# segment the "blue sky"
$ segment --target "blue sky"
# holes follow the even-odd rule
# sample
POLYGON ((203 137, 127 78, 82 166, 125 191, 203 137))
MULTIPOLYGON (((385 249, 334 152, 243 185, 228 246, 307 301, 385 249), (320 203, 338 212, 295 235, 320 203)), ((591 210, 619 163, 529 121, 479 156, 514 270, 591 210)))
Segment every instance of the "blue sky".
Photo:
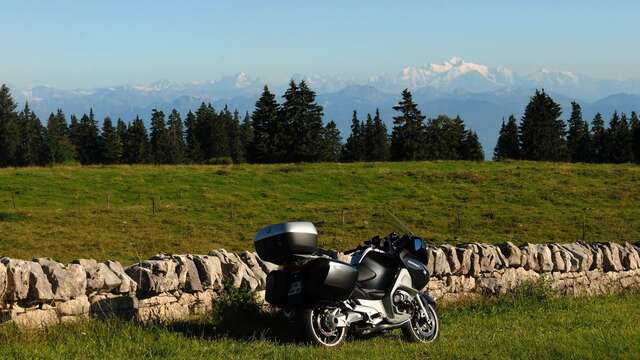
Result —
POLYGON ((3 0, 0 12, 0 81, 22 86, 45 84, 68 88, 151 82, 160 79, 179 81, 206 80, 243 71, 271 80, 285 78, 294 73, 367 75, 398 71, 404 66, 440 62, 457 54, 467 60, 492 66, 502 65, 524 73, 543 67, 559 70, 570 70, 600 77, 621 79, 640 76, 640 1, 474 1, 224 1, 109 1, 3 0))

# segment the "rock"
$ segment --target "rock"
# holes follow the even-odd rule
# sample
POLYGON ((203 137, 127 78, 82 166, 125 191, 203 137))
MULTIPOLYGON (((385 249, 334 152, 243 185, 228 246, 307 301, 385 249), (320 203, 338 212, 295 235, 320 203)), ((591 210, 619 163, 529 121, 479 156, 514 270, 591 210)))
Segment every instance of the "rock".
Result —
POLYGON ((35 302, 41 302, 53 300, 53 293, 51 285, 43 271, 41 266, 37 263, 33 262, 28 262, 30 269, 29 288, 29 292, 28 299, 35 302))
POLYGON ((456 247, 456 251, 458 258, 460 261, 460 268, 458 274, 462 275, 466 275, 471 273, 472 264, 471 259, 473 253, 473 249, 467 245, 464 245, 456 247))
POLYGON ((619 246, 620 253, 622 265, 625 270, 635 270, 640 268, 640 256, 634 246, 627 242, 623 246, 619 246))
POLYGON ((603 252, 603 267, 604 271, 619 271, 623 270, 623 268, 620 257, 619 245, 610 242, 606 244, 601 244, 601 248, 603 252))
MULTIPOLYGON (((593 254, 591 250, 588 246, 583 245, 579 243, 571 243, 569 244, 565 244, 559 245, 563 248, 569 251, 577 261, 577 269, 575 270, 582 272, 590 270, 591 266, 593 263, 593 254)), ((573 263, 572 266, 573 269, 573 263)))
POLYGON ((191 292, 202 291, 203 287, 201 282, 197 268, 191 256, 185 255, 175 255, 172 257, 177 263, 176 272, 177 272, 181 289, 185 291, 191 292))
POLYGON ((131 294, 135 293, 137 289, 137 285, 133 279, 127 275, 122 265, 117 261, 108 260, 103 263, 108 267, 108 269, 112 272, 117 276, 120 281, 120 285, 116 289, 118 293, 125 294, 131 294))
POLYGON ((266 274, 258 261, 257 255, 251 252, 247 251, 242 251, 239 255, 243 262, 251 269, 253 273, 257 278, 260 284, 259 287, 260 289, 264 289, 266 285, 266 280, 267 274, 266 274))
POLYGON ((34 261, 40 264, 49 281, 51 284, 54 295, 54 300, 67 300, 85 295, 86 289, 86 276, 84 268, 78 264, 70 264, 67 266, 52 260, 49 258, 39 258, 34 261))
POLYGON ((201 283, 204 288, 218 290, 222 288, 222 271, 221 262, 218 257, 205 255, 194 255, 193 260, 198 272, 201 283))
POLYGON ((163 305, 179 301, 175 296, 170 294, 165 293, 159 295, 144 299, 140 299, 138 302, 138 308, 147 307, 151 307, 163 305))
POLYGON ((138 291, 141 296, 145 297, 156 294, 178 290, 180 286, 180 281, 176 272, 177 263, 171 258, 167 259, 155 259, 142 261, 141 263, 133 265, 125 269, 127 275, 136 282, 138 291))
POLYGON ((102 293, 104 294, 99 294, 89 297, 90 307, 89 311, 91 316, 102 319, 106 319, 116 317, 127 320, 132 319, 135 311, 138 307, 138 300, 136 297, 128 295, 120 295, 108 293, 102 293))
POLYGON ((453 274, 459 274, 461 268, 461 264, 455 247, 451 245, 446 244, 439 246, 444 253, 447 261, 449 265, 450 271, 453 274))
POLYGON ((252 291, 257 289, 260 285, 259 281, 248 266, 242 262, 238 256, 223 249, 215 250, 209 253, 209 255, 218 257, 221 262, 223 276, 230 278, 234 287, 246 286, 252 291))
POLYGON ((4 299, 8 302, 14 302, 27 299, 29 293, 30 273, 30 267, 26 261, 3 257, 0 261, 6 268, 6 287, 4 299))
POLYGON ((30 309, 22 313, 14 313, 9 316, 11 321, 17 326, 21 328, 43 328, 49 326, 54 325, 58 323, 58 318, 55 310, 51 309, 44 310, 40 309, 30 309))
POLYGON ((528 243, 521 249, 523 255, 526 259, 526 263, 525 268, 527 270, 532 270, 538 272, 541 270, 539 260, 538 249, 537 245, 528 243))
POLYGON ((85 270, 87 282, 86 283, 86 289, 87 293, 99 292, 102 291, 105 286, 105 278, 102 270, 100 269, 102 268, 96 260, 92 259, 77 259, 72 261, 73 264, 77 264, 81 266, 85 270))
POLYGON ((76 299, 56 303, 55 307, 56 311, 59 316, 72 316, 88 314, 90 309, 90 304, 88 299, 86 295, 82 295, 75 298, 76 299))
POLYGON ((7 271, 5 265, 0 262, 0 307, 3 301, 2 300, 4 297, 7 285, 7 271))
MULTIPOLYGON (((565 254, 569 253, 556 244, 550 244, 549 249, 551 250, 553 267, 552 271, 563 272, 567 272, 566 259, 565 254)), ((569 262, 569 268, 571 265, 569 262)))
POLYGON ((144 323, 167 323, 186 319, 190 314, 189 307, 178 302, 174 302, 156 306, 146 307, 139 308, 135 310, 135 320, 144 323))
POLYGON ((521 266, 521 261, 522 253, 519 248, 512 243, 508 241, 503 243, 498 244, 498 246, 504 255, 507 261, 507 267, 517 267, 521 266))
POLYGON ((604 255, 602 250, 603 249, 598 246, 598 244, 592 244, 589 246, 592 252, 593 260, 590 270, 597 270, 602 271, 604 268, 604 255))
POLYGON ((554 265, 552 261, 552 254, 548 246, 542 244, 537 246, 538 259, 539 269, 543 272, 549 272, 553 270, 554 265))
POLYGON ((476 244, 477 248, 479 249, 480 261, 480 272, 491 272, 503 267, 500 259, 494 246, 485 244, 476 244))

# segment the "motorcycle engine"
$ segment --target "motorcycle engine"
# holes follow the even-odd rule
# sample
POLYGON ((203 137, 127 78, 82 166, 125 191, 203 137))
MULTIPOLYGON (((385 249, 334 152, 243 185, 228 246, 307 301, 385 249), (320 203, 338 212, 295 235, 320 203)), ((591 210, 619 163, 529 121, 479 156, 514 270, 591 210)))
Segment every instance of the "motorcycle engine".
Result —
POLYGON ((397 290, 393 295, 392 300, 394 308, 397 313, 411 313, 413 308, 413 303, 412 305, 411 297, 406 291, 402 290, 397 290))

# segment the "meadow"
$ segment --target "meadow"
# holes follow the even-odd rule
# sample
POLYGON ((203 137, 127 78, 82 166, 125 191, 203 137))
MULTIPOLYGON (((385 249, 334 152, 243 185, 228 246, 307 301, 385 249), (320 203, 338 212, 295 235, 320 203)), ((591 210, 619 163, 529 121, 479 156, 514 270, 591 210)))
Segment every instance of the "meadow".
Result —
POLYGON ((231 250, 253 249, 252 238, 258 228, 271 223, 292 220, 311 220, 319 227, 321 246, 345 250, 372 236, 401 230, 393 219, 392 213, 415 233, 432 242, 511 242, 639 241, 640 235, 640 167, 632 165, 608 165, 518 162, 405 162, 397 163, 311 164, 188 166, 60 166, 45 168, 0 168, 0 255, 29 259, 45 255, 64 262, 81 257, 119 260, 127 264, 157 253, 204 253, 222 247, 231 250))
POLYGON ((399 330, 367 338, 350 339, 336 349, 319 348, 281 336, 270 328, 276 321, 267 315, 262 319, 244 319, 251 322, 235 322, 237 328, 232 332, 207 318, 171 325, 141 325, 119 320, 95 321, 60 325, 40 331, 21 331, 9 326, 0 326, 0 359, 146 359, 150 358, 201 359, 390 359, 441 358, 450 359, 473 358, 555 359, 560 358, 590 359, 613 358, 638 358, 640 354, 640 328, 636 325, 640 315, 640 293, 586 298, 562 298, 528 287, 500 298, 441 307, 441 336, 431 344, 408 344, 403 341, 399 330))

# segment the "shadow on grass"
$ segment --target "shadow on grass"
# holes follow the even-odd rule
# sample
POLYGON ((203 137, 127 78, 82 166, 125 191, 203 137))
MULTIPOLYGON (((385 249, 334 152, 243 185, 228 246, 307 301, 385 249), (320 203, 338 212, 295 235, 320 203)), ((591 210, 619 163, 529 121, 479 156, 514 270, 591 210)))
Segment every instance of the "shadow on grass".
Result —
POLYGON ((236 288, 231 284, 225 284, 224 294, 217 300, 213 313, 208 316, 189 321, 176 322, 165 326, 171 331, 175 331, 189 337, 194 337, 204 339, 215 339, 219 340, 230 339, 237 341, 245 341, 264 340, 279 343, 289 343, 298 341, 296 332, 288 321, 280 314, 265 311, 257 300, 252 292, 245 288, 236 288))
POLYGON ((24 215, 19 213, 9 212, 0 212, 0 222, 15 222, 22 221, 27 219, 27 216, 24 215))

